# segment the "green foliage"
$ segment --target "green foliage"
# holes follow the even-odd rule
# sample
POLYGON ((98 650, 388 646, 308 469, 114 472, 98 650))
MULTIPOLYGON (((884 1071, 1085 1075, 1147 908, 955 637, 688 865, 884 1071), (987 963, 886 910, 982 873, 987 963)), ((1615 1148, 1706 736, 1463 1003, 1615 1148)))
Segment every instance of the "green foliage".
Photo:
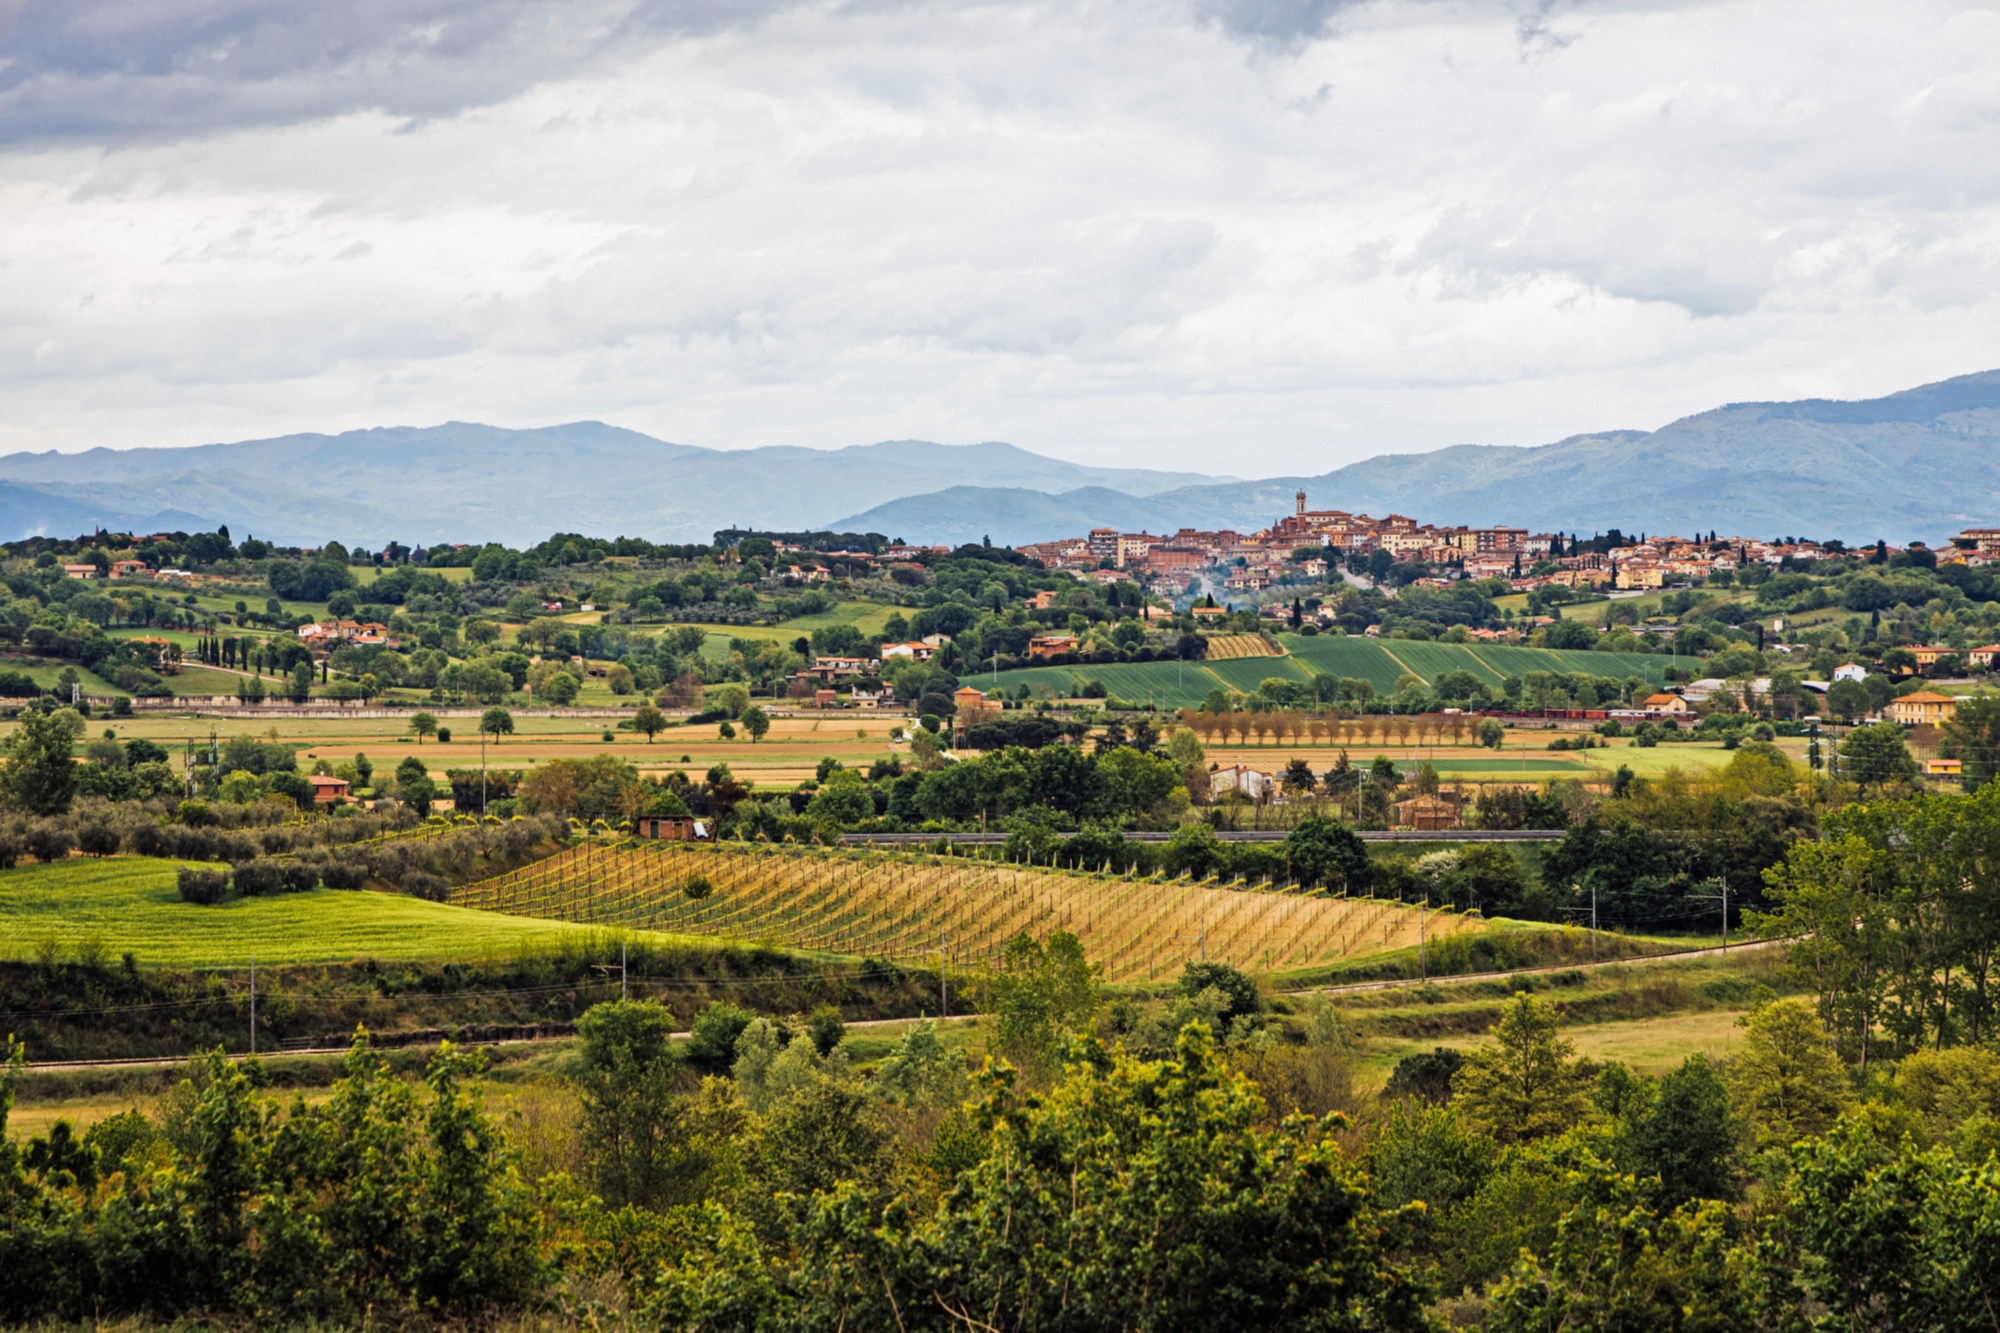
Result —
POLYGON ((1799 998, 1766 1003, 1745 1019, 1746 1037, 1733 1064, 1732 1080, 1735 1105, 1756 1146, 1785 1146, 1828 1129, 1851 1100, 1847 1077, 1810 1003, 1799 998))
POLYGON ((734 1063, 738 1038, 753 1020, 754 1015, 733 1005, 718 1001, 705 1006, 692 1024, 687 1052, 687 1060, 698 1069, 708 1072, 722 1072, 734 1063))
POLYGON ((1864 787, 1911 781, 1917 775, 1917 766, 1906 745, 1902 729, 1892 722, 1854 728, 1839 744, 1839 759, 1841 776, 1864 787))
POLYGON ((1285 852, 1292 875, 1303 886, 1321 886, 1358 895, 1366 892, 1372 883, 1372 866, 1366 846, 1352 829, 1321 817, 1309 816, 1295 825, 1285 839, 1285 852))
POLYGON ((1194 997, 1212 988, 1226 997, 1227 1005, 1216 1017, 1224 1024, 1238 1017, 1256 1017, 1266 1009, 1264 998, 1253 980, 1237 968, 1221 961, 1191 961, 1185 964, 1176 987, 1183 996, 1194 997))
POLYGON ((1509 1005, 1496 1031, 1496 1043, 1471 1051, 1453 1081, 1456 1103, 1468 1127, 1506 1145, 1560 1133, 1582 1118, 1588 1100, 1586 1086, 1575 1067, 1573 1043, 1557 1036, 1557 1018, 1552 1005, 1524 991, 1509 1005))
POLYGON ((1393 1257, 1415 1214, 1376 1210, 1360 1173, 1316 1122, 1301 1118, 1267 1129, 1252 1085, 1225 1069, 1198 1027, 1183 1035, 1173 1058, 1156 1062, 1111 1055, 1093 1044, 1046 1098, 1019 1099, 1001 1073, 973 1119, 985 1147, 932 1213, 898 1205, 878 1214, 865 1183, 846 1182, 803 1208, 784 1248, 765 1248, 745 1226, 711 1214, 705 1241, 663 1272, 651 1316, 668 1327, 745 1327, 755 1318, 776 1327, 958 1329, 972 1316, 983 1326, 1012 1329, 1077 1328, 1408 1330, 1429 1328, 1422 1281, 1393 1257))
POLYGON ((368 1310, 453 1317, 521 1303, 545 1281, 530 1196, 496 1127, 461 1085, 484 1064, 445 1045, 430 1062, 423 1099, 357 1039, 329 1099, 316 1109, 298 1105, 282 1116, 255 1096, 249 1074, 215 1054, 208 1059, 199 1088, 188 1085, 187 1158, 172 1167, 153 1166, 151 1143, 130 1120, 73 1150, 45 1139, 38 1155, 48 1165, 59 1152, 66 1164, 10 1186, 21 1207, 0 1224, 0 1309, 10 1321, 43 1316, 75 1318, 92 1311, 236 1311, 258 1323, 356 1319, 368 1310), (107 1188, 89 1196, 62 1188, 87 1161, 101 1167, 111 1159, 122 1173, 107 1188))
POLYGON ((1069 932, 1057 930, 1044 941, 1037 941, 1023 933, 1008 943, 990 983, 989 1007, 995 1015, 996 1041, 1000 1050, 1016 1061, 1035 1069, 1047 1069, 1060 1057, 1066 1034, 1086 1031, 1099 1008, 1098 969, 1087 962, 1081 942, 1069 932))
POLYGON ((36 815, 53 815, 68 811, 77 787, 77 770, 72 751, 78 735, 64 715, 68 710, 46 713, 31 710, 23 713, 6 746, 6 765, 0 769, 0 783, 11 806, 36 815))

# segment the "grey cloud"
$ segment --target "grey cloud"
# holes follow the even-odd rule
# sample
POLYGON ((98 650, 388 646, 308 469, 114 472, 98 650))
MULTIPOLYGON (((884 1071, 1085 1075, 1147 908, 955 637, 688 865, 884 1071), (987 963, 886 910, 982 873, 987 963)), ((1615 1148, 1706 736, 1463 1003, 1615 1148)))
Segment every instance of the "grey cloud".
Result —
POLYGON ((1222 29, 1238 39, 1279 46, 1288 46, 1325 36, 1339 11, 1352 7, 1363 0, 1198 0, 1195 12, 1200 21, 1218 24, 1222 29))
POLYGON ((795 0, 432 0, 358 0, 334 5, 318 0, 0 0, 0 142, 153 139, 248 126, 290 123, 363 110, 429 119, 500 101, 532 85, 566 75, 604 52, 754 23, 795 0))

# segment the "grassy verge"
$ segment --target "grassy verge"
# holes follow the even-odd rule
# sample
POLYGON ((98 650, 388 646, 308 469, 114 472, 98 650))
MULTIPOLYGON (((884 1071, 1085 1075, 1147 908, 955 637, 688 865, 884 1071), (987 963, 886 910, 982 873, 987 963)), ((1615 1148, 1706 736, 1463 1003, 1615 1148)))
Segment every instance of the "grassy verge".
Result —
POLYGON ((1379 1088, 1402 1057, 1437 1047, 1464 1049, 1486 1042, 1515 993, 1537 991, 1557 1009, 1565 1038, 1575 1042, 1579 1055, 1599 1061, 1620 1060, 1646 1072, 1660 1072, 1695 1052, 1724 1058, 1738 1038, 1737 1020, 1762 997, 1787 992, 1775 952, 1759 952, 1520 976, 1443 986, 1418 985, 1333 997, 1345 1022, 1359 1043, 1364 1086, 1379 1088))

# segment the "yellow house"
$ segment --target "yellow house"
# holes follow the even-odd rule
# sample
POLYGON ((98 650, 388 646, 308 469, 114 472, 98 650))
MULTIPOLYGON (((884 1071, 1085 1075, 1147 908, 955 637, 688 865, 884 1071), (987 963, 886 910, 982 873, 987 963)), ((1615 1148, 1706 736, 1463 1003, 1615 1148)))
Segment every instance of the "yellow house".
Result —
POLYGON ((1908 726, 1927 725, 1941 725, 1954 715, 1957 698, 1927 691, 1919 691, 1891 701, 1885 710, 1889 720, 1908 726))
POLYGON ((1649 711, 1673 714, 1684 714, 1691 711, 1687 702, 1681 695, 1668 693, 1657 693, 1645 699, 1642 706, 1649 711))

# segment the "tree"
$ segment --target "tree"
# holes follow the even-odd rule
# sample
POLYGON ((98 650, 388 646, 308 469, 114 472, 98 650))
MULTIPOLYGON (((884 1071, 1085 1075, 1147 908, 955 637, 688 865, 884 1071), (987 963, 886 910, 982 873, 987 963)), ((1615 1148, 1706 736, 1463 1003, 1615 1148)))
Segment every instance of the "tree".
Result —
POLYGON ((1598 634, 1591 626, 1581 621, 1559 620, 1546 628, 1546 645, 1552 649, 1592 649, 1597 645, 1598 634))
POLYGON ((650 745, 654 736, 668 724, 663 712, 649 704, 639 706, 634 715, 633 722, 634 729, 644 734, 650 745))
POLYGON ((1497 718, 1485 718, 1478 723, 1474 733, 1480 746, 1496 750, 1501 748, 1505 738, 1505 727, 1497 718))
POLYGON ((1556 1010, 1546 1001, 1526 993, 1519 993, 1499 1023, 1495 1042, 1471 1051, 1453 1081, 1455 1100, 1468 1127, 1505 1145, 1563 1132, 1583 1117, 1588 1104, 1587 1088, 1574 1067, 1574 1044, 1558 1036, 1556 1010))
POLYGON ((7 763, 0 777, 10 803, 16 808, 36 815, 53 815, 67 812, 76 794, 77 772, 73 749, 77 736, 63 715, 24 710, 17 728, 6 744, 7 763))
POLYGON ((1620 1164, 1640 1178, 1657 1177, 1660 1183, 1654 1203, 1662 1214, 1696 1199, 1731 1199, 1737 1191, 1733 1170, 1738 1130, 1731 1113, 1728 1087, 1701 1054, 1687 1057, 1680 1068, 1662 1076, 1656 1094, 1628 1116, 1621 1138, 1620 1164))
POLYGON ((1284 848, 1291 875, 1302 885, 1316 885, 1358 893, 1366 890, 1372 882, 1372 865, 1365 845, 1353 830, 1331 820, 1309 815, 1294 827, 1285 839, 1284 848))
POLYGON ((763 708, 758 706, 751 706, 744 710, 740 719, 745 731, 749 734, 754 744, 770 731, 771 724, 769 716, 763 708))
POLYGON ((314 682, 314 670, 311 661, 302 660, 295 665, 291 673, 288 696, 294 704, 303 704, 309 700, 314 682))
POLYGON ((500 707, 487 708, 479 720, 479 729, 482 734, 491 735, 497 745, 501 735, 514 733, 515 729, 514 719, 509 711, 500 707))
POLYGON ((1758 1147, 1784 1146, 1826 1130, 1850 1101, 1846 1074, 1809 1000, 1795 998, 1765 1003, 1739 1022, 1748 1030, 1735 1058, 1731 1082, 1736 1104, 1758 1147))
POLYGON ((1879 786, 1891 782, 1912 780, 1917 775, 1917 767, 1907 748, 1902 729, 1894 723, 1883 723, 1855 728, 1841 743, 1839 750, 1842 776, 1863 786, 1879 786))
POLYGON ((426 737, 435 736, 439 728, 438 719, 428 711, 420 711, 411 718, 411 728, 420 746, 426 737))
POLYGON ((591 1181, 601 1197, 612 1207, 631 1205, 657 1210, 698 1201, 701 1184, 721 1166, 742 1113, 712 1097, 686 1097, 678 1088, 682 1063, 670 1040, 676 1024, 670 1010, 655 1001, 619 1001, 593 1006, 577 1023, 581 1069, 573 1081, 583 1110, 583 1140, 589 1154, 591 1181))
POLYGON ((1061 1054, 1062 1033, 1085 1031, 1098 1009, 1098 969, 1087 962, 1081 941, 1068 931, 1057 930, 1041 943, 1022 932, 1003 949, 1000 967, 990 980, 990 1006, 996 1017, 996 1038, 1001 1049, 1011 1058, 1038 1068, 1049 1067, 1061 1054))
POLYGON ((1957 751, 1962 763, 1962 783, 1965 791, 1973 793, 2000 774, 2000 697, 1972 696, 1959 699, 1952 718, 1945 726, 1946 737, 1957 751))
POLYGON ((1331 1126, 1303 1116, 1273 1124, 1252 1082, 1228 1069, 1201 1027, 1189 1027, 1167 1060, 1141 1060, 1088 1042, 1058 1085, 1044 1096, 1026 1097, 1002 1071, 969 1117, 976 1132, 971 1160, 936 1207, 881 1209, 861 1184, 846 1184, 813 1202, 796 1245, 768 1251, 725 1217, 710 1222, 710 1241, 687 1249, 660 1272, 652 1314, 664 1328, 776 1327, 1062 1329, 1255 1330, 1362 1330, 1407 1333, 1433 1328, 1427 1283, 1399 1256, 1420 1213, 1376 1209, 1361 1168, 1344 1154, 1331 1126))

